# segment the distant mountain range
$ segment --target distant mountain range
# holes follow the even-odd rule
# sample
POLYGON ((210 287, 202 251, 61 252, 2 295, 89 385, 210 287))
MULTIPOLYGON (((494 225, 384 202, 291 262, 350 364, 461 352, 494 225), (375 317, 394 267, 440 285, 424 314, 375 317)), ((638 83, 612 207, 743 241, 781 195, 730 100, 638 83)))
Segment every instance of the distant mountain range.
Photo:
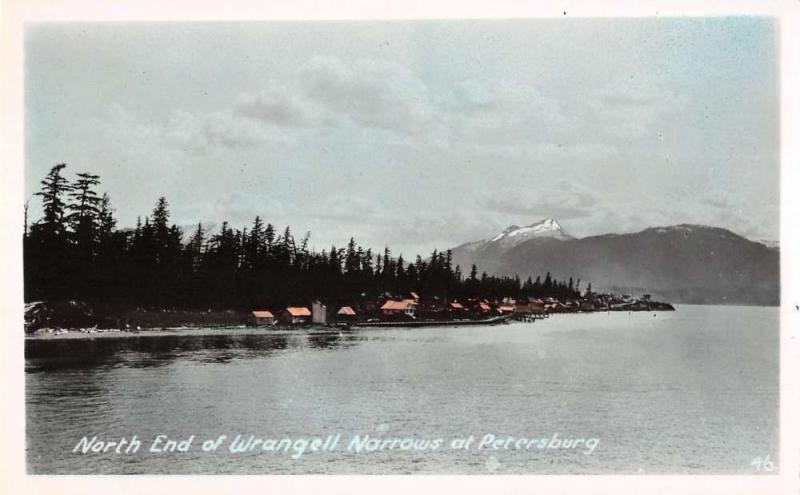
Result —
POLYGON ((676 303, 778 305, 780 293, 779 266, 779 250, 777 246, 752 241, 723 228, 687 224, 665 227, 650 228, 632 234, 610 234, 580 238, 570 237, 556 220, 547 219, 525 227, 512 226, 492 238, 463 244, 453 249, 453 258, 466 274, 472 264, 476 264, 480 271, 500 275, 518 274, 521 278, 544 276, 548 271, 559 280, 570 278, 581 279, 581 289, 591 281, 594 291, 609 291, 633 294, 650 293, 653 297, 676 303))

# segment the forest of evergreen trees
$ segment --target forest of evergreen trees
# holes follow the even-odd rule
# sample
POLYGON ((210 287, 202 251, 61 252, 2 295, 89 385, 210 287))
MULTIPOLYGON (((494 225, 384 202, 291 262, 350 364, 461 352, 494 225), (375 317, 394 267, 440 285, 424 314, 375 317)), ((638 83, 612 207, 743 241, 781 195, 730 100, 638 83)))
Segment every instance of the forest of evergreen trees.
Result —
POLYGON ((247 310, 259 307, 280 307, 292 304, 305 304, 314 299, 332 303, 379 299, 387 294, 401 295, 414 291, 425 297, 438 297, 444 300, 476 296, 494 299, 525 296, 571 298, 579 295, 571 279, 567 282, 554 281, 548 273, 543 281, 480 274, 474 264, 466 275, 459 266, 453 266, 450 252, 434 251, 428 259, 404 260, 402 255, 394 257, 388 247, 378 254, 364 248, 351 239, 346 247, 333 246, 320 252, 309 250, 309 233, 297 240, 288 226, 280 231, 257 216, 251 226, 235 230, 225 221, 217 233, 209 235, 200 223, 185 239, 181 228, 170 222, 169 202, 163 197, 158 199, 152 212, 132 229, 118 229, 109 196, 98 192, 100 181, 98 175, 78 172, 72 182, 64 176, 66 164, 57 164, 43 180, 37 195, 42 200, 43 216, 29 226, 26 209, 24 240, 25 302, 75 300, 123 308, 172 309, 230 309, 247 310))

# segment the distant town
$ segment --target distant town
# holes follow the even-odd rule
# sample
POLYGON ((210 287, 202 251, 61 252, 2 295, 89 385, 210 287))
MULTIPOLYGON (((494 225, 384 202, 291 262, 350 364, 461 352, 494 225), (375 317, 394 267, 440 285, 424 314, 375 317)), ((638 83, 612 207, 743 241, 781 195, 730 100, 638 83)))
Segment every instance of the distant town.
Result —
POLYGON ((438 298, 423 299, 415 292, 410 292, 407 297, 388 298, 382 303, 369 301, 331 308, 318 301, 312 302, 310 306, 288 307, 277 311, 255 310, 251 312, 250 323, 256 326, 322 324, 377 326, 384 324, 394 326, 406 324, 446 323, 461 324, 469 322, 486 323, 513 321, 531 321, 549 316, 549 314, 604 311, 646 311, 675 310, 670 304, 651 300, 650 294, 635 299, 630 295, 599 294, 587 291, 583 297, 562 302, 552 297, 540 298, 529 297, 521 300, 508 297, 493 301, 483 298, 473 297, 462 300, 443 301, 438 298))
POLYGON ((224 221, 218 233, 209 236, 201 223, 187 239, 181 228, 169 222, 169 202, 159 197, 151 214, 139 220, 133 229, 118 229, 109 195, 98 193, 99 177, 82 171, 71 181, 64 176, 65 164, 57 164, 41 182, 42 217, 29 225, 27 211, 24 226, 25 328, 28 333, 81 328, 88 331, 197 326, 246 325, 405 325, 495 323, 542 318, 556 312, 671 310, 671 305, 651 300, 651 296, 595 293, 589 282, 582 291, 581 280, 556 280, 550 273, 523 281, 519 276, 495 276, 479 271, 474 263, 465 274, 453 261, 452 252, 434 250, 426 259, 419 255, 412 261, 405 261, 402 254, 395 257, 388 246, 378 255, 350 240, 347 246, 315 251, 309 248, 310 233, 297 241, 288 226, 278 235, 274 226, 257 216, 249 228, 233 229, 224 221))
MULTIPOLYGON (((670 304, 653 300, 646 294, 638 298, 627 295, 600 294, 587 291, 585 295, 576 299, 561 301, 552 297, 516 299, 509 297, 493 301, 483 298, 473 297, 462 300, 445 301, 435 297, 425 300, 413 291, 406 297, 388 297, 382 301, 362 301, 340 306, 329 306, 317 300, 306 306, 290 306, 285 308, 257 309, 244 313, 230 310, 221 312, 153 311, 138 309, 116 319, 116 325, 106 325, 76 328, 85 333, 116 331, 138 332, 143 329, 203 326, 207 327, 222 326, 274 327, 331 326, 347 328, 353 326, 374 327, 467 325, 508 323, 517 321, 528 322, 546 318, 553 314, 607 311, 671 311, 675 308, 670 304)), ((53 310, 43 303, 31 303, 27 308, 29 333, 40 335, 66 333, 68 329, 47 326, 48 319, 42 315, 53 310)), ((71 300, 73 311, 81 312, 81 305, 71 300)), ((84 306, 84 320, 91 311, 84 306)))

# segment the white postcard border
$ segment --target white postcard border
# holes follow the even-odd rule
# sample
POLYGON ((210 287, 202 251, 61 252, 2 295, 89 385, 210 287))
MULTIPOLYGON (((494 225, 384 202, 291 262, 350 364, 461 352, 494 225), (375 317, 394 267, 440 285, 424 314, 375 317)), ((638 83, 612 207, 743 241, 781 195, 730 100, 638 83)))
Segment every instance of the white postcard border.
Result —
POLYGON ((2 20, 2 138, 0 150, 3 160, 2 196, 5 203, 0 215, 2 226, 0 268, 4 280, 0 304, 5 338, 2 342, 3 409, 2 490, 15 493, 91 493, 100 491, 118 493, 159 493, 166 492, 217 493, 238 490, 283 493, 323 491, 327 493, 435 491, 454 490, 477 493, 519 490, 552 493, 638 494, 643 493, 797 493, 800 461, 799 367, 800 291, 800 250, 798 194, 800 183, 799 151, 800 69, 800 3, 788 1, 641 1, 637 2, 603 1, 522 2, 510 0, 480 1, 335 1, 310 0, 294 1, 122 0, 112 2, 97 0, 7 0, 0 5, 2 20), (25 412, 22 319, 22 252, 20 238, 24 199, 23 30, 25 22, 106 21, 381 19, 511 18, 524 17, 600 17, 687 16, 761 15, 779 18, 781 89, 781 355, 780 475, 741 476, 664 475, 493 476, 122 476, 30 476, 25 474, 25 412))

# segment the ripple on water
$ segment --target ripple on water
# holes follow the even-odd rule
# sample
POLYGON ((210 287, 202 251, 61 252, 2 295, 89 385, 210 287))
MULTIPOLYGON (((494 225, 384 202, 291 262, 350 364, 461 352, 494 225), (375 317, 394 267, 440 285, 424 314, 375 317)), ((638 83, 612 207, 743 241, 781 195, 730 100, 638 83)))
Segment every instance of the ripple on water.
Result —
POLYGON ((778 310, 772 308, 681 307, 654 320, 650 314, 562 315, 532 324, 469 328, 361 329, 350 332, 242 333, 78 340, 26 341, 27 464, 31 473, 445 473, 751 473, 750 460, 768 454, 777 465, 778 359, 778 310), (70 452, 83 434, 112 439, 135 434, 142 440, 161 434, 202 439, 242 433, 274 438, 342 433, 342 444, 336 452, 306 454, 298 460, 283 454, 258 452, 246 455, 212 454, 199 451, 175 455, 81 456, 70 452), (358 454, 345 450, 349 436, 368 434, 379 437, 450 438, 488 433, 538 438, 552 435, 598 437, 601 442, 591 456, 572 450, 489 451, 444 449, 423 453, 390 451, 358 454))

